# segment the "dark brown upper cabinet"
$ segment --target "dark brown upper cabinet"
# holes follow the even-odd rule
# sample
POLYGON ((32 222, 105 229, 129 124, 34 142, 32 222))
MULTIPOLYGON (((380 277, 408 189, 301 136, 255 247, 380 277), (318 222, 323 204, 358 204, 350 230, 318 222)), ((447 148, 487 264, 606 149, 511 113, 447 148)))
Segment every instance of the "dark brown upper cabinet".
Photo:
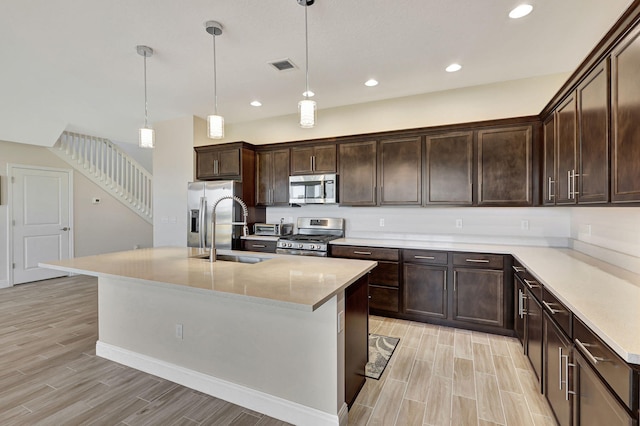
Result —
POLYGON ((556 131, 556 180, 555 201, 557 205, 566 204, 575 204, 576 145, 577 131, 577 107, 575 91, 558 107, 555 113, 556 131))
POLYGON ((473 152, 473 132, 454 132, 431 136, 427 136, 425 142, 425 178, 424 205, 473 205, 473 165, 474 161, 473 152))
POLYGON ((220 146, 213 145, 211 146, 195 147, 196 155, 196 178, 201 180, 212 179, 240 179, 241 171, 241 162, 242 148, 239 146, 220 145, 220 146))
POLYGON ((341 205, 356 206, 375 206, 377 202, 377 141, 373 140, 371 141, 344 143, 340 144, 338 149, 339 157, 339 201, 341 205))
POLYGON ((291 147, 291 175, 331 173, 336 173, 336 144, 322 144, 324 145, 291 147))
POLYGON ((384 139, 379 142, 379 159, 378 176, 379 182, 378 186, 380 195, 379 200, 379 205, 420 205, 422 201, 422 141, 420 137, 413 138, 384 139))
POLYGON ((276 149, 278 150, 261 151, 257 153, 256 168, 256 204, 264 206, 285 205, 289 205, 289 149, 276 149))
POLYGON ((577 89, 578 111, 578 170, 573 179, 574 197, 579 204, 607 203, 609 198, 609 68, 606 60, 591 71, 577 89))
POLYGON ((478 130, 477 135, 478 158, 477 156, 478 205, 488 205, 529 206, 533 205, 532 166, 532 125, 524 126, 478 130))
POLYGON ((555 205, 555 194, 557 190, 556 179, 556 170, 555 166, 556 162, 555 158, 556 150, 555 133, 556 135, 555 124, 555 116, 552 114, 543 124, 543 180, 542 184, 543 196, 543 205, 555 205))
POLYGON ((612 203, 640 202, 640 80, 639 76, 640 64, 640 28, 636 28, 625 37, 612 52, 611 58, 612 152, 611 197, 612 203))

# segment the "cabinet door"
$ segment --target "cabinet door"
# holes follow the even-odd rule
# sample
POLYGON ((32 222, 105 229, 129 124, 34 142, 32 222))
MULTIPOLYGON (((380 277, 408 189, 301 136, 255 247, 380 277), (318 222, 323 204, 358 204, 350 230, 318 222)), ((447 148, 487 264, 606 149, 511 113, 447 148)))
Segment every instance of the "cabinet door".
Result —
POLYGON ((271 205, 289 205, 289 149, 273 150, 273 167, 272 194, 271 205))
POLYGON ((574 372, 573 389, 577 394, 574 405, 574 416, 576 425, 585 426, 599 426, 603 425, 612 426, 631 426, 637 424, 627 411, 608 390, 606 386, 591 368, 586 360, 582 357, 578 351, 574 350, 574 372))
POLYGON ((615 203, 620 202, 640 202, 640 142, 640 102, 640 86, 637 72, 640 68, 640 29, 636 29, 622 40, 611 55, 612 113, 612 174, 611 201, 615 203))
POLYGON ((554 413, 559 426, 571 426, 572 414, 572 400, 573 396, 569 393, 567 387, 571 385, 568 376, 570 359, 571 343, 564 334, 545 312, 543 321, 544 347, 544 377, 543 381, 544 393, 554 413))
POLYGON ((506 128, 478 131, 478 205, 501 205, 524 206, 532 205, 532 126, 506 128))
POLYGON ((345 289, 345 400, 349 406, 351 406, 365 382, 365 366, 368 360, 368 316, 369 312, 368 297, 368 283, 366 275, 345 289))
POLYGON ((503 270, 496 270, 465 268, 459 268, 453 267, 454 290, 453 295, 453 319, 455 320, 502 327, 504 323, 503 307, 504 303, 503 298, 503 270))
POLYGON ((412 205, 421 204, 422 198, 422 145, 421 138, 380 140, 379 171, 380 205, 412 205))
POLYGON ((555 118, 553 114, 543 124, 544 139, 543 146, 543 205, 555 205, 555 193, 557 189, 556 176, 556 166, 555 155, 556 151, 555 136, 555 118))
POLYGON ((218 155, 217 151, 196 151, 196 179, 202 179, 215 178, 216 164, 218 160, 218 155))
POLYGON ((377 201, 376 192, 377 173, 376 166, 376 141, 366 141, 368 142, 347 143, 339 145, 339 161, 340 165, 339 180, 339 199, 341 205, 364 206, 375 206, 377 201))
POLYGON ((273 152, 269 151, 257 153, 256 169, 256 205, 270 205, 271 201, 271 187, 273 179, 273 152))
POLYGON ((432 317, 443 318, 447 317, 447 266, 430 266, 404 263, 404 310, 406 313, 423 315, 432 317))
POLYGON ((473 205, 473 191, 472 187, 473 173, 473 132, 458 132, 436 136, 427 136, 425 144, 426 148, 425 193, 425 205, 437 204, 450 205, 473 205))
POLYGON ((313 152, 314 160, 313 162, 314 166, 314 173, 336 173, 336 144, 327 144, 325 145, 319 145, 314 147, 314 154, 313 152))
POLYGON ((312 160, 313 152, 313 147, 292 147, 291 150, 291 175, 304 174, 313 174, 312 160))
POLYGON ((577 128, 576 121, 576 98, 574 93, 557 108, 555 116, 557 133, 556 138, 556 145, 557 149, 556 158, 557 162, 556 183, 556 204, 575 204, 574 187, 574 175, 576 168, 576 132, 577 128))
POLYGON ((226 177, 241 176, 241 148, 232 148, 234 149, 229 149, 219 150, 218 155, 217 176, 222 177, 226 177))
POLYGON ((542 361, 543 350, 542 346, 543 340, 543 323, 542 317, 543 311, 540 302, 533 296, 529 290, 526 290, 527 305, 526 310, 527 314, 526 327, 527 329, 526 333, 527 337, 526 342, 526 352, 532 366, 535 374, 540 384, 542 383, 542 370, 543 366, 542 361))
POLYGON ((576 179, 578 204, 606 203, 609 198, 609 111, 608 61, 604 61, 586 77, 585 81, 577 88, 578 104, 578 132, 579 142, 578 175, 576 179))

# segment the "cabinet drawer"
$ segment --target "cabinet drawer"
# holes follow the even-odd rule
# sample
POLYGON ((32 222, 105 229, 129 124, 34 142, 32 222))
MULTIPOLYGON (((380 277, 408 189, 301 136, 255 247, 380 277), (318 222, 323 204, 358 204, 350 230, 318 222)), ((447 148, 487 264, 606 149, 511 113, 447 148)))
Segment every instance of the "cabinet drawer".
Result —
POLYGON ((396 262, 391 262, 379 261, 378 264, 371 272, 369 279, 370 284, 374 284, 381 285, 397 287, 399 286, 399 264, 396 262))
POLYGON ((333 245, 331 247, 331 252, 333 257, 343 257, 357 259, 376 260, 399 261, 399 249, 355 246, 333 245))
POLYGON ((251 240, 243 240, 243 250, 249 251, 264 252, 275 253, 276 251, 277 241, 251 240))
POLYGON ((381 287, 374 285, 369 285, 369 293, 370 297, 369 304, 370 309, 380 310, 399 313, 399 300, 398 289, 392 288, 381 287))
POLYGON ((573 321, 573 325, 574 341, 576 346, 592 366, 603 378, 609 386, 629 408, 633 408, 633 371, 624 360, 619 357, 586 326, 579 319, 574 316, 573 321))
POLYGON ((468 266, 485 268, 502 269, 504 264, 504 256, 500 255, 473 253, 457 253, 453 255, 453 264, 456 266, 468 266))
POLYGON ((572 312, 568 309, 552 294, 544 287, 542 302, 545 310, 549 315, 569 338, 572 338, 572 312))
POLYGON ((543 288, 542 284, 537 281, 529 272, 524 266, 514 259, 513 266, 514 274, 524 285, 539 302, 542 303, 543 297, 543 288))
POLYGON ((420 250, 410 249, 403 250, 402 258, 404 262, 426 264, 439 264, 446 265, 448 260, 447 252, 433 251, 420 250))

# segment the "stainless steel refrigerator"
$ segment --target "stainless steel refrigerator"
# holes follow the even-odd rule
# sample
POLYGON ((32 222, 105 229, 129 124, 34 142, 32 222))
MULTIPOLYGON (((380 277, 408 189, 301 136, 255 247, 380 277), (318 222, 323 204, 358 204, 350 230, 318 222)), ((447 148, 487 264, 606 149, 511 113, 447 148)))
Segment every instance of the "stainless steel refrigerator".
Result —
MULTIPOLYGON (((188 221, 187 238, 189 247, 211 247, 211 219, 213 203, 223 196, 241 196, 241 183, 236 181, 212 181, 210 182, 189 182, 188 187, 188 221)), ((232 225, 232 222, 238 222, 242 220, 242 207, 233 200, 228 199, 220 202, 216 210, 216 249, 239 249, 241 244, 242 226, 232 225)))

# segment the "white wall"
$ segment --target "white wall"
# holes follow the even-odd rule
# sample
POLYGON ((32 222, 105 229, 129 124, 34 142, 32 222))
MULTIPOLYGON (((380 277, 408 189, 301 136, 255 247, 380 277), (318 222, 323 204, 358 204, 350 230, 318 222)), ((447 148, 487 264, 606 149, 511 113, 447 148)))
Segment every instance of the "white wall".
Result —
MULTIPOLYGON (((299 128, 296 115, 290 115, 255 121, 228 124, 225 129, 225 142, 240 140, 255 144, 261 144, 338 136, 450 124, 533 115, 537 115, 566 80, 569 74, 556 74, 546 76, 425 94, 381 101, 358 104, 336 108, 324 109, 319 105, 317 126, 312 129, 299 128)), ((196 146, 211 144, 211 140, 196 141, 196 146)))
POLYGON ((283 207, 272 207, 267 209, 267 222, 279 222, 281 218, 294 223, 299 216, 336 217, 345 218, 346 236, 353 238, 407 239, 450 242, 471 242, 510 244, 525 244, 549 246, 569 246, 570 213, 568 208, 473 208, 469 207, 451 208, 432 208, 410 207, 403 208, 373 207, 304 206, 299 208, 283 207), (462 219, 463 229, 456 227, 456 219, 462 219), (527 222, 528 229, 523 229, 523 221, 527 222), (384 226, 380 226, 380 219, 384 219, 384 226))
MULTIPOLYGON (((75 257, 131 249, 135 246, 148 247, 152 245, 152 226, 115 200, 108 194, 79 173, 74 172, 74 243, 75 257), (102 198, 102 203, 98 205, 91 205, 91 197, 102 198)), ((8 194, 7 163, 71 169, 71 167, 52 153, 45 147, 0 141, 0 190, 2 197, 0 201, 0 286, 7 284, 9 259, 8 234, 9 230, 8 223, 8 194)))
POLYGON ((640 274, 640 207, 594 207, 578 208, 571 208, 571 235, 573 248, 587 254, 640 274))
POLYGON ((190 116, 154 123, 156 134, 156 146, 153 150, 154 178, 153 208, 154 212, 154 246, 187 246, 187 183, 193 181, 194 159, 194 133, 196 126, 201 126, 202 119, 190 116))

